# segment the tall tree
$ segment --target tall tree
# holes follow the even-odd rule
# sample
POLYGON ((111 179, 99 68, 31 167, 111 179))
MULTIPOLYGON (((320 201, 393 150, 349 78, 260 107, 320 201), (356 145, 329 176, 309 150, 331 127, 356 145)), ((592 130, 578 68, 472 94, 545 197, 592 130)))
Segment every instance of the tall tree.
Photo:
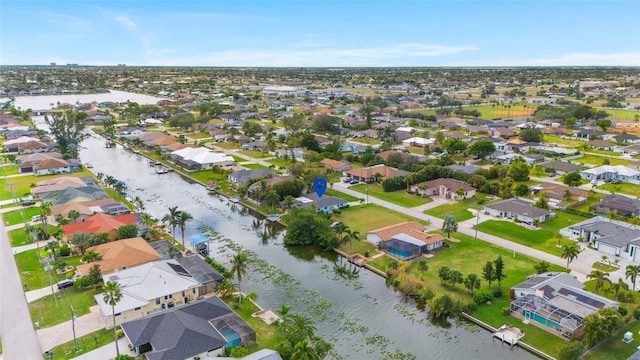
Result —
POLYGON ((181 231, 181 238, 183 250, 185 247, 184 238, 186 225, 189 221, 193 219, 192 215, 185 211, 180 211, 177 220, 177 225, 181 231))
POLYGON ((115 307, 122 299, 122 294, 120 284, 114 281, 110 281, 103 285, 103 301, 112 307, 112 315, 113 323, 114 335, 117 357, 120 355, 118 345, 117 331, 115 313, 115 307))
POLYGON ((84 138, 84 134, 81 132, 84 131, 87 114, 83 112, 67 111, 64 113, 55 113, 50 117, 45 115, 45 121, 49 127, 51 135, 57 144, 60 153, 67 154, 73 158, 77 158, 80 144, 84 138))
POLYGON ((488 261, 483 268, 483 279, 487 281, 490 287, 493 280, 495 280, 495 276, 494 263, 490 261, 488 261))
POLYGON ((163 223, 167 223, 171 230, 171 234, 175 237, 175 229, 178 223, 178 220, 180 211, 177 206, 173 206, 175 207, 169 207, 169 213, 165 214, 162 218, 161 220, 163 223))
POLYGON ((67 217, 75 223, 78 218, 80 217, 80 213, 77 210, 73 209, 68 212, 67 217))
POLYGON ((234 256, 232 262, 232 266, 229 272, 231 276, 236 276, 238 280, 238 307, 242 299, 241 284, 242 278, 247 275, 247 269, 248 263, 247 265, 248 257, 243 253, 239 253, 234 256))
POLYGON ((501 280, 507 277, 507 274, 504 273, 504 264, 503 260, 501 256, 500 256, 495 260, 494 261, 494 279, 497 280, 499 287, 501 284, 501 280))
POLYGON ((587 276, 587 278, 595 280, 595 293, 599 295, 599 289, 600 291, 603 287, 605 283, 611 283, 610 279, 608 277, 608 273, 598 270, 592 270, 587 276))
POLYGON ((469 153, 477 156, 481 158, 485 158, 487 156, 493 154, 496 150, 496 148, 492 141, 486 140, 481 140, 472 144, 469 148, 469 153))
POLYGON ((40 220, 42 224, 42 227, 43 239, 47 239, 49 238, 48 233, 48 217, 52 215, 51 203, 46 201, 43 201, 40 206, 40 211, 41 215, 40 220))
POLYGON ((567 264, 566 268, 568 269, 571 262, 577 258, 580 252, 580 251, 579 247, 575 244, 571 243, 573 244, 568 244, 563 246, 562 250, 561 257, 562 258, 567 260, 567 264))
POLYGON ((283 329, 286 333, 286 329, 287 317, 290 311, 291 307, 291 306, 285 304, 281 304, 280 309, 279 307, 276 311, 282 318, 282 323, 283 329))
POLYGON ((632 283, 634 292, 636 289, 636 281, 639 274, 640 276, 640 265, 628 265, 626 268, 625 273, 625 277, 626 279, 630 279, 632 283))
POLYGON ((471 296, 473 296, 474 290, 480 288, 480 286, 481 282, 476 273, 470 273, 472 274, 468 274, 464 281, 465 288, 466 287, 469 291, 471 296))
POLYGON ((458 225, 456 220, 454 216, 450 214, 449 214, 445 216, 442 229, 444 231, 447 233, 447 238, 451 238, 450 237, 451 232, 456 232, 458 228, 458 225))

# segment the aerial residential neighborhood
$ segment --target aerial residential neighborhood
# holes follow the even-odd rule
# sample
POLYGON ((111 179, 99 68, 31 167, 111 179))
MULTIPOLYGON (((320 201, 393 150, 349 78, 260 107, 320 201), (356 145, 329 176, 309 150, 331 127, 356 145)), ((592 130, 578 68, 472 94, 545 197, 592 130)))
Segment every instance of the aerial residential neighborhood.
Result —
POLYGON ((246 360, 385 359, 640 359, 640 47, 637 42, 639 3, 618 0, 581 3, 399 1, 329 2, 153 2, 2 2, 0 54, 0 268, 0 359, 242 359, 246 360))

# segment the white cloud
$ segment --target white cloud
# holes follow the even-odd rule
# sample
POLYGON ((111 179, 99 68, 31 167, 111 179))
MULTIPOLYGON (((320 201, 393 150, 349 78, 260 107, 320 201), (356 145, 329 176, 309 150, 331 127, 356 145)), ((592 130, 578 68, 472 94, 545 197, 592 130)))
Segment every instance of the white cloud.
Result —
POLYGON ((293 48, 281 49, 241 49, 212 52, 207 54, 190 57, 156 59, 154 65, 215 66, 392 66, 399 63, 404 64, 406 59, 412 59, 417 66, 426 58, 457 54, 463 52, 478 50, 475 46, 453 46, 413 43, 397 44, 381 47, 340 49, 329 47, 311 47, 303 50, 298 42, 293 48))
POLYGON ((122 15, 114 17, 114 20, 122 24, 128 28, 134 30, 138 27, 137 26, 135 22, 133 20, 126 16, 122 15))

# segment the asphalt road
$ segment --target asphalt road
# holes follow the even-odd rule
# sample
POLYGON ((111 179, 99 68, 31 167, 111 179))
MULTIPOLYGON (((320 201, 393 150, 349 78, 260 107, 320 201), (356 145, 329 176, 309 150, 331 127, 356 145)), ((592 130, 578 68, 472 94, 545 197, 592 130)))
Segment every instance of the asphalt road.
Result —
POLYGON ((28 360, 43 359, 42 351, 30 317, 26 300, 4 224, 0 220, 0 334, 2 341, 4 359, 23 359, 28 360))

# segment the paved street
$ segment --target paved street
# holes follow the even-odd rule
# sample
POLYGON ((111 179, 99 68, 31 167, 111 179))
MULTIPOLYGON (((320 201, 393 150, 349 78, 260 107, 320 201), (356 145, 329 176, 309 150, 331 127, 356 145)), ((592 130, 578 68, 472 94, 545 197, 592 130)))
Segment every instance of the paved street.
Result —
POLYGON ((4 225, 0 221, 0 331, 5 359, 42 359, 42 350, 31 320, 22 286, 7 235, 4 225))

